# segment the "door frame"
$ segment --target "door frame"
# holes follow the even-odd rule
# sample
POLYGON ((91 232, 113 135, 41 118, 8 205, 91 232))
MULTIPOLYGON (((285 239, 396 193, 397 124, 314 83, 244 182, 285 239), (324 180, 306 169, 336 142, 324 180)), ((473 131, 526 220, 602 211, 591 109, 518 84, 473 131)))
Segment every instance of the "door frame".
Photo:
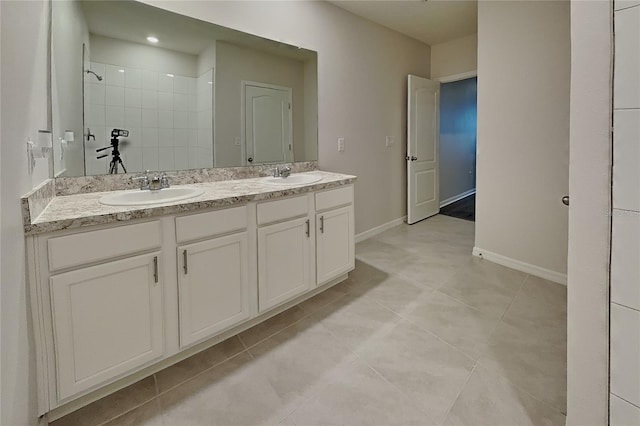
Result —
MULTIPOLYGON (((432 79, 441 83, 441 84, 455 82, 477 77, 478 75, 477 69, 471 71, 444 76, 439 77, 432 79)), ((440 208, 444 207, 455 202, 474 194, 476 194, 477 190, 477 183, 475 188, 472 190, 464 192, 461 197, 451 200, 445 200, 444 204, 442 199, 439 200, 440 208)), ((476 149, 477 147, 477 128, 476 130, 476 149)), ((441 151, 439 148, 438 153, 439 157, 441 151)), ((441 95, 438 101, 441 102, 441 95)), ((477 154, 476 156, 476 166, 477 164, 477 154)), ((440 163, 440 158, 438 158, 438 163, 440 163)), ((440 185, 441 181, 439 180, 438 184, 440 185)), ((476 124, 477 122, 477 115, 476 117, 476 124)), ((477 175, 477 168, 476 173, 477 175)))
MULTIPOLYGON (((246 107, 245 103, 246 93, 246 86, 253 86, 271 89, 287 91, 288 92, 289 102, 291 106, 289 110, 289 133, 292 146, 293 144, 293 109, 292 88, 284 86, 280 86, 267 83, 264 83, 247 80, 241 80, 241 105, 240 109, 241 125, 241 154, 242 166, 248 166, 246 158, 246 135, 245 131, 246 125, 246 119, 245 115, 246 107)), ((291 156, 293 155, 293 151, 291 149, 291 156)))

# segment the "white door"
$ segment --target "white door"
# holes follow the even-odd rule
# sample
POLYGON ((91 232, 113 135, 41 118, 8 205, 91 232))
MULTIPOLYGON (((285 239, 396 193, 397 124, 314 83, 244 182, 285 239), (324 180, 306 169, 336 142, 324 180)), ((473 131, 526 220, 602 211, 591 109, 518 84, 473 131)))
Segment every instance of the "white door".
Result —
POLYGON ((354 268, 354 229, 353 206, 349 206, 327 211, 316 215, 317 277, 317 285, 323 284, 339 276, 348 272, 354 268))
POLYGON ((262 86, 246 83, 244 86, 245 102, 245 158, 247 164, 263 164, 293 162, 292 137, 292 116, 291 103, 292 93, 290 88, 271 86, 262 86))
POLYGON ((259 294, 259 310, 262 312, 311 289, 310 264, 310 250, 311 232, 309 219, 307 217, 258 228, 258 272, 259 294))
POLYGON ((407 223, 412 224, 438 213, 439 209, 439 166, 438 162, 439 126, 439 103, 440 83, 416 76, 408 75, 408 123, 407 152, 407 199, 408 203, 407 212, 408 216, 407 223))
POLYGON ((152 253, 56 275, 50 278, 59 399, 64 399, 121 375, 128 373, 162 356, 164 351, 162 307, 162 283, 158 274, 161 269, 158 264, 160 253, 152 253))
POLYGON ((178 263, 180 334, 180 347, 183 348, 211 336, 244 320, 249 318, 248 238, 247 231, 201 242, 178 247, 178 263))

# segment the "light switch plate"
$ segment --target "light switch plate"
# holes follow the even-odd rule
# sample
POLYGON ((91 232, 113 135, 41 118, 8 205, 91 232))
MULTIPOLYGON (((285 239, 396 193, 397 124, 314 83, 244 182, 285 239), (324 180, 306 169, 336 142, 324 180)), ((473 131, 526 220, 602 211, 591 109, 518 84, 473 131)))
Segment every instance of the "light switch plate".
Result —
POLYGON ((345 149, 345 138, 341 137, 342 138, 338 138, 338 152, 343 152, 345 149))

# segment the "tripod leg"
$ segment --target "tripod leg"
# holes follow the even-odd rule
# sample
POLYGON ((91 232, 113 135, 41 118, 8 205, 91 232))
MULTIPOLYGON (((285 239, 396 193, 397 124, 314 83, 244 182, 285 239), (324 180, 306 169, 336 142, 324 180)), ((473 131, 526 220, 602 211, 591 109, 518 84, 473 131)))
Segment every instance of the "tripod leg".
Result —
POLYGON ((127 171, 121 159, 122 158, 118 158, 118 161, 119 163, 122 167, 124 173, 127 173, 127 171))

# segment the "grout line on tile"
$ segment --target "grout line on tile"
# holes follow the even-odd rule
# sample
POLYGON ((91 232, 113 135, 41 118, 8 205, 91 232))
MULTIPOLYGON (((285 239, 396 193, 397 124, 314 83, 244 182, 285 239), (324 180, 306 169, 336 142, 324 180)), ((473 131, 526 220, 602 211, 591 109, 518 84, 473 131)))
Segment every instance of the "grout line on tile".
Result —
POLYGON ((159 390, 158 381, 156 375, 156 373, 154 373, 153 376, 154 383, 156 394, 156 398, 159 394, 159 390))
POLYGON ((158 393, 157 398, 169 392, 186 383, 207 372, 212 369, 217 367, 226 362, 234 358, 235 358, 244 353, 247 352, 250 357, 253 358, 248 352, 247 350, 243 350, 219 362, 212 365, 190 377, 162 391, 158 389, 158 393))
POLYGON ((477 361, 477 365, 479 365, 497 375, 505 380, 513 386, 526 394, 540 403, 566 416, 566 409, 567 408, 563 409, 541 399, 520 385, 515 383, 510 379, 495 369, 490 366, 483 364, 481 356, 477 361))
MULTIPOLYGON (((304 315, 297 320, 277 331, 269 335, 263 339, 249 346, 245 345, 247 351, 253 359, 253 354, 251 353, 251 349, 260 344, 270 339, 288 329, 294 325, 307 318, 312 316, 304 310, 300 308, 304 314, 304 315)), ((244 346, 244 341, 243 344, 244 346)))
POLYGON ((509 305, 500 318, 501 323, 511 308, 513 304, 521 292, 524 287, 525 283, 526 283, 530 276, 529 274, 526 274, 514 296, 509 305))
POLYGON ((638 405, 619 395, 613 392, 611 392, 611 394, 622 400, 639 409, 640 409, 640 405, 639 407, 638 405))
POLYGON ((442 422, 439 424, 443 425, 445 423, 457 401, 462 393, 465 389, 470 379, 474 373, 478 364, 477 361, 474 364, 474 365, 466 379, 464 383, 461 387, 460 390, 454 399, 451 405, 443 417, 442 422))
POLYGON ((157 396, 154 396, 154 397, 146 401, 131 408, 116 415, 103 422, 98 424, 98 426, 102 426, 107 424, 112 421, 121 417, 141 407, 157 399, 157 396))

